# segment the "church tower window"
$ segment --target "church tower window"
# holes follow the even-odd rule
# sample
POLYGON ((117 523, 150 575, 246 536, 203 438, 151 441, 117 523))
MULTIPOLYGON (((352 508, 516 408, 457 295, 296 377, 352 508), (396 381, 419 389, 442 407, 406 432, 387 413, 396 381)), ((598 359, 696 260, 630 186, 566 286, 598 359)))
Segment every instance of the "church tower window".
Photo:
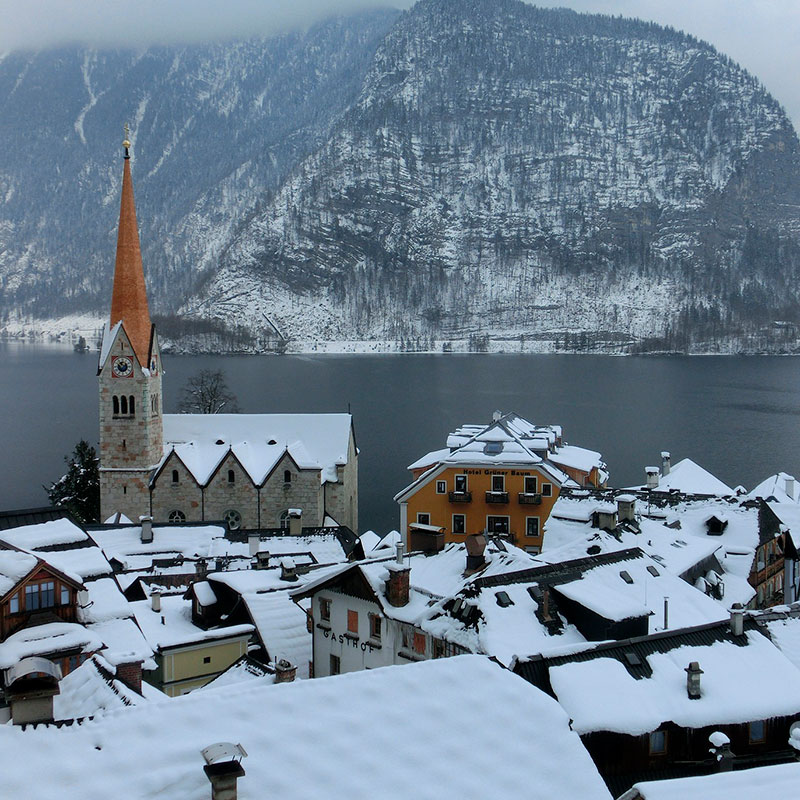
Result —
POLYGON ((129 412, 131 416, 135 416, 135 398, 132 394, 129 398, 129 412))
POLYGON ((112 408, 114 416, 119 415, 120 411, 120 407, 119 400, 118 396, 114 395, 112 398, 112 408))
POLYGON ((128 401, 127 396, 123 395, 122 394, 120 402, 120 411, 121 415, 128 415, 128 401))

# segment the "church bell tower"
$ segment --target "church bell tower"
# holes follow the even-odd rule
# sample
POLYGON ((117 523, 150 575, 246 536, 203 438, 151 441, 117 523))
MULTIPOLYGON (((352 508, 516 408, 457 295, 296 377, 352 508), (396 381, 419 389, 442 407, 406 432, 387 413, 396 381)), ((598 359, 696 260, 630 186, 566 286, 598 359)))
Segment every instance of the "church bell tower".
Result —
POLYGON ((122 190, 110 319, 104 329, 98 371, 99 391, 101 522, 119 511, 135 523, 141 515, 150 515, 150 475, 163 456, 163 427, 161 395, 161 360, 155 328, 151 323, 145 286, 130 165, 128 129, 126 124, 122 190))

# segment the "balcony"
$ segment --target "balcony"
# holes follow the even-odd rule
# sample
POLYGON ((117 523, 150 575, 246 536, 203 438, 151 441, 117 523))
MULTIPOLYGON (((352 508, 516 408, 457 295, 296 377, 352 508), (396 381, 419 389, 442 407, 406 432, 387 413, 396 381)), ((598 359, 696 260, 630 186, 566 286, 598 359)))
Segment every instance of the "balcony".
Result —
POLYGON ((540 505, 542 501, 542 497, 541 493, 528 493, 522 492, 518 494, 518 503, 522 505, 540 505))
POLYGON ((452 491, 448 493, 449 502, 454 503, 470 503, 472 500, 472 493, 468 491, 459 492, 455 491, 452 491))
POLYGON ((509 496, 508 492, 502 491, 487 491, 485 497, 485 502, 488 504, 508 504, 509 500, 509 496))

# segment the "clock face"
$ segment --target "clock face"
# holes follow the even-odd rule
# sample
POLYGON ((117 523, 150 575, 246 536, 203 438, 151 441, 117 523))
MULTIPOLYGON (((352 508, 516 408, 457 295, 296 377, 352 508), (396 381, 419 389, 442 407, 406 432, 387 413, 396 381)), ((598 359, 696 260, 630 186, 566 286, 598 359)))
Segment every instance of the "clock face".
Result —
POLYGON ((112 372, 115 377, 130 377, 133 373, 133 365, 131 359, 125 356, 116 356, 112 362, 112 372))

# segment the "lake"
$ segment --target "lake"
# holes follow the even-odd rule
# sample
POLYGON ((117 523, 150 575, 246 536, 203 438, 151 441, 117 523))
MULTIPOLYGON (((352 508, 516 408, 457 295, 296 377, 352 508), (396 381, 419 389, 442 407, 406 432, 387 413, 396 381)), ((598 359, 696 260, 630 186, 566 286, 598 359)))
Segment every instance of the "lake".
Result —
MULTIPOLYGON (((427 451, 443 447, 447 433, 464 422, 489 423, 493 410, 514 411, 538 424, 562 424, 566 441, 600 451, 609 466, 612 485, 619 487, 644 482, 644 466, 660 464, 660 451, 671 450, 673 463, 690 456, 731 486, 742 484, 749 489, 773 472, 786 471, 800 476, 800 362, 790 357, 633 357, 503 354, 399 354, 395 355, 164 356, 164 410, 174 412, 181 388, 189 376, 204 368, 223 369, 243 412, 353 412, 359 449, 361 528, 384 532, 399 525, 399 510, 391 498, 411 480, 405 467, 427 451)), ((48 504, 42 487, 63 474, 63 458, 82 437, 96 444, 98 434, 96 369, 97 353, 75 354, 66 346, 0 342, 0 510, 48 504)))

